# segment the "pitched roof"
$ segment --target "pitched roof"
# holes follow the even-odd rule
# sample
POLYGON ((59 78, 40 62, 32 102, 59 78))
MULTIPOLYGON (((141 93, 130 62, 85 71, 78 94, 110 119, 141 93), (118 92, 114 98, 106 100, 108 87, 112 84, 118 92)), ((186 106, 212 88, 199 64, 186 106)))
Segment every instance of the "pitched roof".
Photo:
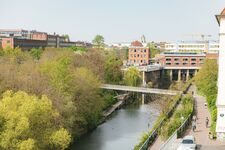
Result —
POLYGON ((138 41, 135 41, 131 43, 131 46, 138 47, 142 47, 144 45, 142 43, 138 41))

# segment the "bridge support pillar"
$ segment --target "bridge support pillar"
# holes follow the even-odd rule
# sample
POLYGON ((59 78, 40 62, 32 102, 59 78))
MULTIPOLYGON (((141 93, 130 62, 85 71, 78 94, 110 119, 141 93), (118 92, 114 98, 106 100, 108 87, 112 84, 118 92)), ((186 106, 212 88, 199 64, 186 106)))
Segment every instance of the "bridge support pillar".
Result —
POLYGON ((142 104, 145 104, 145 94, 142 94, 142 104))
POLYGON ((186 81, 190 80, 189 79, 189 69, 187 69, 186 76, 186 81))
POLYGON ((173 70, 171 68, 170 73, 170 79, 172 82, 173 78, 173 70))
POLYGON ((181 79, 181 70, 179 68, 178 73, 178 81, 182 80, 181 79))
POLYGON ((196 68, 194 75, 195 73, 195 77, 197 75, 198 71, 196 68))
POLYGON ((143 71, 142 76, 142 83, 144 87, 146 84, 145 75, 145 71, 143 71))

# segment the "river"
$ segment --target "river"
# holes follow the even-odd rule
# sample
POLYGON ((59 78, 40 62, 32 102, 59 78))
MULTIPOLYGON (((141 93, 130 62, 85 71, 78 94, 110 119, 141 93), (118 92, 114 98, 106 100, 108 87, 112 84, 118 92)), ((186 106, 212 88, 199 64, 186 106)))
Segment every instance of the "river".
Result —
POLYGON ((148 131, 153 127, 154 123, 159 115, 159 108, 157 104, 153 102, 150 102, 146 104, 131 104, 113 113, 111 117, 104 123, 100 125, 93 131, 84 136, 72 146, 71 150, 132 150, 134 146, 138 143, 141 136, 143 132, 148 131))

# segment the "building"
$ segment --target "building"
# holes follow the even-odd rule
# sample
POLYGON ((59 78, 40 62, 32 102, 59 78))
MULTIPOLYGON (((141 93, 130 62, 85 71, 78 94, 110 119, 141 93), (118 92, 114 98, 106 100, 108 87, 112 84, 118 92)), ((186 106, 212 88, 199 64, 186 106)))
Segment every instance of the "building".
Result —
POLYGON ((28 30, 20 29, 0 29, 0 38, 9 37, 13 37, 23 39, 30 39, 30 32, 28 30))
POLYGON ((225 58, 224 60, 225 56, 225 7, 224 10, 218 15, 216 15, 216 18, 220 27, 219 32, 220 41, 219 45, 220 43, 219 63, 218 82, 218 89, 216 107, 217 105, 217 122, 216 126, 217 138, 220 140, 225 141, 225 58))
POLYGON ((217 42, 213 42, 197 41, 187 41, 174 44, 176 43, 165 44, 165 52, 185 52, 190 53, 188 52, 195 53, 218 53, 219 49, 219 44, 217 42))
POLYGON ((12 47, 11 48, 19 47, 26 50, 29 49, 33 48, 37 48, 42 47, 42 48, 46 47, 50 47, 57 48, 62 47, 62 48, 74 46, 84 47, 88 47, 88 48, 92 47, 92 44, 85 42, 79 42, 81 41, 76 42, 68 41, 68 39, 64 36, 62 36, 55 34, 52 35, 45 32, 40 32, 35 30, 27 31, 29 30, 17 29, 0 29, 0 48, 12 47))
POLYGON ((142 65, 146 65, 150 63, 150 51, 149 47, 148 47, 142 43, 138 41, 134 41, 134 43, 133 41, 129 47, 128 58, 128 64, 131 65, 135 65, 137 66, 142 65))
POLYGON ((164 68, 164 70, 168 71, 170 76, 170 79, 173 80, 178 81, 182 80, 185 81, 193 77, 202 66, 204 63, 205 59, 218 59, 218 54, 216 53, 188 53, 170 52, 166 52, 156 55, 155 59, 155 63, 158 64, 164 68))
POLYGON ((3 49, 8 47, 13 48, 19 47, 23 49, 24 50, 28 50, 34 48, 43 48, 47 46, 47 41, 45 40, 36 40, 28 39, 24 39, 9 37, 7 38, 2 38, 1 43, 3 49))

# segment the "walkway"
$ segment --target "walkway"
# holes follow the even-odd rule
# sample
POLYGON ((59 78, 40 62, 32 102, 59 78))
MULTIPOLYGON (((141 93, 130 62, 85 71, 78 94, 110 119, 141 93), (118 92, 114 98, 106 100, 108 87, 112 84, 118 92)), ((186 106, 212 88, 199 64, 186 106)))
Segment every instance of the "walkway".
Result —
POLYGON ((167 90, 163 89, 156 89, 152 88, 138 87, 126 86, 118 85, 104 84, 100 87, 103 89, 115 90, 124 91, 136 92, 145 93, 159 94, 170 95, 177 95, 180 91, 167 90))
MULTIPOLYGON (((185 134, 188 135, 194 135, 194 136, 196 139, 197 144, 199 145, 200 149, 208 149, 213 150, 213 149, 209 147, 212 147, 213 145, 214 149, 218 149, 221 148, 222 145, 224 150, 225 148, 225 142, 215 141, 216 140, 211 140, 208 138, 209 136, 210 127, 208 127, 206 128, 205 124, 205 120, 207 116, 211 122, 211 117, 208 109, 206 105, 205 107, 206 99, 206 98, 197 94, 196 89, 196 87, 194 87, 195 95, 194 94, 195 100, 195 107, 197 119, 197 123, 196 125, 197 127, 195 132, 192 131, 190 126, 189 128, 186 132, 185 134), (214 147, 217 146, 219 147, 214 147)), ((210 126, 210 121, 209 124, 210 126)))

